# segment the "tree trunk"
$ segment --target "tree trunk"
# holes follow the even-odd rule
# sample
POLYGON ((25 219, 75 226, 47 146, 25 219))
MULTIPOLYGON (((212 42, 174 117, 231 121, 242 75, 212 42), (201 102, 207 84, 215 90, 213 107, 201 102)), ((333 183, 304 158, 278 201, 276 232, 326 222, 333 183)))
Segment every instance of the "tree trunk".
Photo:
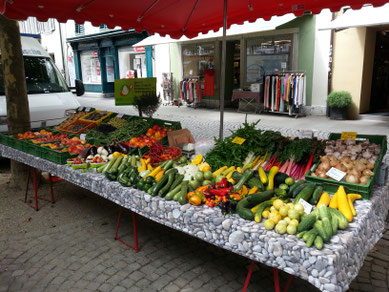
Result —
MULTIPOLYGON (((7 109, 7 114, 8 132, 13 135, 18 133, 22 133, 30 129, 30 117, 29 106, 26 87, 24 66, 24 62, 21 45, 19 26, 17 21, 9 19, 0 14, 0 37, 1 59, 4 81, 7 109)), ((11 175, 12 173, 11 183, 18 188, 25 179, 26 166, 17 162, 12 160, 11 163, 11 175)))

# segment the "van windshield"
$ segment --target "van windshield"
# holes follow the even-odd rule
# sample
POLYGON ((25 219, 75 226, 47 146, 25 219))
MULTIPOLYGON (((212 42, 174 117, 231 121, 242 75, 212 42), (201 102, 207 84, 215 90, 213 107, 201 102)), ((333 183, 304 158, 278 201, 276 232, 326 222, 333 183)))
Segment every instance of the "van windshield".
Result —
MULTIPOLYGON (((26 77, 27 94, 45 93, 56 92, 65 92, 69 91, 69 90, 62 76, 56 67, 49 58, 40 57, 24 56, 25 75, 26 77)), ((1 61, 0 62, 0 95, 5 95, 4 80, 1 61)))

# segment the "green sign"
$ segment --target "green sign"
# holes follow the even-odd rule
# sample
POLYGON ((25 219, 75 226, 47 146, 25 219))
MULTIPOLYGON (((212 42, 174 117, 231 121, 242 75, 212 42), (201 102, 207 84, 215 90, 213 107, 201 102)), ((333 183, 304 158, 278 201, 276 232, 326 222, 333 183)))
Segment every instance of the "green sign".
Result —
POLYGON ((134 97, 138 97, 152 93, 156 94, 156 78, 137 78, 133 79, 115 79, 114 87, 115 99, 115 105, 134 105, 134 97))

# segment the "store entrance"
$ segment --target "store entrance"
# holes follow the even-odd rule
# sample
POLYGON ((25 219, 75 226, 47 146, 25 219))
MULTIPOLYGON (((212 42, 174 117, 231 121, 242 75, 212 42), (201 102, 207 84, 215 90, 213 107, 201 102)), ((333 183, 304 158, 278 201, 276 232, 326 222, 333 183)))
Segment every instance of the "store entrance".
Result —
POLYGON ((389 30, 386 30, 377 32, 373 74, 372 86, 370 104, 370 113, 376 113, 381 115, 385 115, 389 116, 389 30))
POLYGON ((226 105, 231 104, 231 108, 238 108, 238 102, 231 102, 232 94, 234 89, 240 88, 240 42, 239 40, 229 41, 228 40, 226 48, 226 82, 225 87, 226 105))

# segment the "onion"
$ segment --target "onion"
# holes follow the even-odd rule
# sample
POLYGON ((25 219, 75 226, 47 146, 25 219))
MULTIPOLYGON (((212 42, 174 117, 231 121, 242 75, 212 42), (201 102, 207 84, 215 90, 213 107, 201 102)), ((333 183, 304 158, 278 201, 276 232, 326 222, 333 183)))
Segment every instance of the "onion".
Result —
POLYGON ((365 169, 366 169, 366 167, 363 163, 359 162, 356 162, 355 164, 355 168, 356 170, 361 172, 362 171, 365 169))
POLYGON ((324 176, 322 175, 326 176, 326 171, 322 169, 317 169, 315 173, 317 175, 315 176, 322 177, 324 176))
POLYGON ((351 162, 351 160, 349 156, 346 156, 342 158, 341 161, 342 163, 347 162, 351 162))
POLYGON ((353 175, 359 179, 361 175, 361 173, 354 168, 352 170, 348 172, 348 174, 352 174, 353 175))
POLYGON ((321 162, 324 162, 329 160, 328 156, 321 156, 320 159, 321 162))
POLYGON ((353 183, 358 183, 358 179, 355 175, 351 174, 348 174, 346 177, 346 182, 353 183))
POLYGON ((327 161, 323 162, 318 166, 318 169, 322 169, 326 171, 328 171, 330 168, 330 163, 327 161))
POLYGON ((334 168, 338 168, 337 169, 342 171, 343 172, 347 172, 347 168, 344 164, 340 163, 334 168))
POLYGON ((347 169, 349 171, 354 168, 354 166, 352 162, 343 162, 343 164, 347 169))
POLYGON ((320 173, 318 176, 321 178, 327 178, 327 177, 326 173, 320 173))
POLYGON ((368 150, 366 151, 362 154, 363 158, 370 159, 372 156, 371 152, 368 150))
POLYGON ((370 177, 366 176, 362 176, 360 179, 360 184, 366 185, 367 184, 370 177))
POLYGON ((360 158, 358 161, 364 164, 367 164, 368 162, 369 161, 364 158, 360 158))
POLYGON ((339 163, 339 161, 337 160, 334 160, 330 161, 330 166, 333 167, 337 166, 339 163))
POLYGON ((366 166, 367 169, 372 170, 374 167, 374 163, 372 163, 368 161, 367 165, 366 166))
POLYGON ((363 177, 364 176, 368 176, 369 177, 375 174, 373 173, 375 172, 370 171, 372 170, 366 169, 362 172, 363 177))

